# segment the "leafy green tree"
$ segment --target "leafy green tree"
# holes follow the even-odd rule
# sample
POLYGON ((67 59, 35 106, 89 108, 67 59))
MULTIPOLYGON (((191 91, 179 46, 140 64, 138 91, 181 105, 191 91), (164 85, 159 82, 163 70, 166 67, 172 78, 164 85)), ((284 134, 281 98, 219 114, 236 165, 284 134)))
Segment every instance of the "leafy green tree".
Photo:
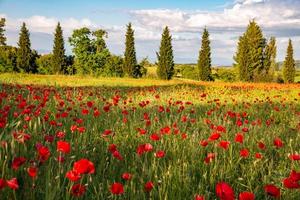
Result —
POLYGON ((105 41, 104 39, 107 35, 106 31, 102 30, 99 30, 92 32, 87 28, 85 27, 83 28, 74 30, 72 36, 68 39, 72 47, 73 45, 73 50, 72 50, 75 55, 75 64, 76 72, 80 74, 101 75, 99 74, 103 73, 104 67, 110 55, 109 51, 106 47, 105 41))
POLYGON ((10 72, 17 71, 16 63, 17 55, 17 49, 16 47, 8 46, 0 46, 0 62, 1 67, 0 72, 10 72))
POLYGON ((32 64, 32 60, 33 58, 31 49, 30 34, 27 28, 25 23, 23 23, 21 29, 19 36, 18 48, 17 57, 17 68, 18 72, 25 72, 29 73, 30 72, 34 72, 35 70, 31 64, 32 64))
POLYGON ((295 66, 295 61, 293 55, 293 47, 291 39, 290 38, 287 50, 287 55, 286 55, 283 67, 283 78, 285 83, 293 83, 295 78, 295 71, 296 73, 295 66))
POLYGON ((104 74, 105 76, 114 77, 123 77, 124 75, 123 68, 124 60, 121 56, 111 55, 106 63, 105 68, 104 74))
POLYGON ((0 46, 6 46, 6 38, 4 34, 5 30, 5 27, 4 29, 6 20, 5 18, 1 18, 0 21, 0 46))
POLYGON ((93 32, 92 33, 93 39, 91 40, 93 48, 95 52, 93 53, 92 58, 94 61, 92 65, 92 70, 94 71, 95 75, 101 75, 105 74, 105 66, 108 61, 110 57, 110 53, 106 45, 105 38, 107 38, 107 32, 104 30, 100 29, 93 32))
POLYGON ((163 31, 160 47, 159 52, 158 54, 157 52, 158 62, 157 74, 160 79, 169 80, 172 78, 175 72, 174 67, 174 60, 172 46, 172 37, 170 33, 169 28, 166 26, 163 31))
POLYGON ((73 48, 72 50, 75 56, 75 66, 77 73, 82 74, 91 74, 93 73, 91 69, 90 68, 90 55, 93 51, 93 46, 92 48, 90 36, 91 32, 88 28, 84 27, 84 28, 74 30, 71 37, 69 39, 70 45, 74 47, 73 48))
POLYGON ((123 70, 125 74, 126 75, 130 77, 137 77, 135 76, 137 73, 137 63, 135 47, 134 34, 134 30, 132 29, 132 25, 130 22, 127 26, 126 39, 125 44, 124 63, 123 70))
POLYGON ((209 33, 207 29, 205 27, 202 38, 202 42, 201 49, 199 53, 198 63, 199 79, 203 81, 210 81, 212 80, 211 71, 211 50, 210 46, 209 33))
POLYGON ((53 74, 54 72, 54 67, 52 67, 53 63, 53 54, 45 54, 47 55, 43 55, 39 57, 36 61, 38 67, 37 69, 39 74, 53 74))
POLYGON ((63 32, 60 23, 58 23, 55 31, 54 40, 53 52, 52 61, 52 66, 53 68, 52 73, 57 74, 61 73, 62 72, 65 65, 65 58, 66 60, 64 44, 63 32))

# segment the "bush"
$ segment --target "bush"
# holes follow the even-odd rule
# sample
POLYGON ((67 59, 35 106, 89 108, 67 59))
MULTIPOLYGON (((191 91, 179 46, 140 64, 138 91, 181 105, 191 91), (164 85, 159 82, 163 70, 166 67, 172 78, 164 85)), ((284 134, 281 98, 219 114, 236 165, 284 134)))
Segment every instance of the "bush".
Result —
POLYGON ((223 68, 214 69, 216 70, 216 73, 214 74, 213 75, 214 78, 217 79, 221 80, 225 82, 233 82, 237 80, 237 74, 234 69, 230 68, 229 69, 223 68))

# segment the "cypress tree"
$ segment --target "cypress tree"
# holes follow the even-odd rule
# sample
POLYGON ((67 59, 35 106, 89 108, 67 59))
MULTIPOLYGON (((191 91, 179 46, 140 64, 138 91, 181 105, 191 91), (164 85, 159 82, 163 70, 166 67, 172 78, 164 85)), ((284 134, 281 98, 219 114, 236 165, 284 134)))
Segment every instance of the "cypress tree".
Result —
POLYGON ((235 58, 236 63, 235 64, 238 68, 240 80, 245 81, 261 81, 260 79, 265 68, 265 54, 266 40, 263 36, 261 28, 257 24, 254 20, 249 23, 246 31, 242 37, 240 37, 238 48, 235 58))
POLYGON ((55 31, 54 40, 53 50, 52 63, 52 73, 57 74, 63 71, 63 69, 65 65, 65 54, 64 41, 62 27, 61 29, 60 23, 58 23, 55 31))
POLYGON ((4 34, 5 30, 4 28, 5 26, 5 22, 6 22, 5 18, 1 18, 0 21, 0 46, 6 46, 6 38, 4 34))
POLYGON ((158 62, 157 74, 160 79, 169 80, 173 77, 174 73, 174 66, 172 44, 172 38, 170 34, 169 27, 168 29, 167 25, 163 31, 160 47, 159 52, 158 54, 157 52, 158 62))
POLYGON ((211 73, 211 50, 210 46, 209 33, 207 29, 205 27, 202 38, 202 42, 201 49, 199 53, 198 63, 199 75, 199 79, 203 81, 208 81, 212 80, 211 73))
POLYGON ((277 52, 276 41, 275 37, 271 37, 269 42, 265 49, 264 58, 264 69, 261 74, 261 80, 267 82, 271 82, 274 78, 275 71, 276 65, 276 56, 277 52))
POLYGON ((17 55, 17 65, 18 71, 23 72, 29 72, 33 71, 31 64, 32 62, 32 55, 31 50, 30 35, 25 23, 23 23, 21 29, 19 36, 18 48, 17 55))
POLYGON ((137 68, 137 63, 135 47, 134 36, 134 31, 132 28, 132 26, 130 22, 127 26, 126 39, 125 44, 124 63, 123 70, 126 75, 130 77, 134 77, 134 73, 136 66, 137 68))
POLYGON ((287 83, 293 83, 295 78, 295 61, 293 57, 293 48, 291 39, 290 38, 287 50, 287 55, 286 55, 283 67, 283 74, 284 82, 287 83))
POLYGON ((236 67, 238 71, 239 79, 242 81, 250 81, 250 79, 248 71, 249 66, 248 51, 247 38, 246 40, 245 34, 239 38, 238 47, 236 55, 234 58, 235 62, 236 62, 235 67, 236 67))

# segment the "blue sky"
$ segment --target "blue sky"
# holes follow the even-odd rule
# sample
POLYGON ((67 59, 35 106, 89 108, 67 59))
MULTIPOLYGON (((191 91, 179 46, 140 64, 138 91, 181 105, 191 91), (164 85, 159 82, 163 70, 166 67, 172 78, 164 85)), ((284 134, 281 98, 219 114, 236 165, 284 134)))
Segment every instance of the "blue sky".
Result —
POLYGON ((131 20, 135 29, 136 45, 138 58, 149 57, 152 61, 156 60, 156 52, 158 48, 162 29, 166 24, 170 27, 173 37, 173 43, 176 63, 196 63, 201 42, 201 35, 204 27, 209 28, 211 41, 213 63, 219 65, 227 65, 232 64, 238 38, 243 32, 249 21, 255 18, 262 27, 266 38, 276 35, 278 44, 278 60, 283 60, 288 39, 292 38, 295 44, 295 58, 300 51, 300 47, 295 43, 300 43, 300 0, 212 0, 208 1, 202 0, 183 0, 179 1, 163 0, 109 0, 105 1, 99 0, 82 1, 76 0, 71 1, 63 0, 0 0, 0 16, 7 18, 6 34, 8 38, 8 43, 15 46, 17 42, 20 24, 25 21, 31 33, 32 47, 36 49, 41 53, 48 53, 52 50, 53 31, 57 22, 61 21, 64 31, 67 52, 71 54, 71 49, 67 41, 73 30, 85 26, 94 29, 102 28, 108 31, 107 45, 114 54, 122 55, 124 50, 124 43, 125 25, 131 20))

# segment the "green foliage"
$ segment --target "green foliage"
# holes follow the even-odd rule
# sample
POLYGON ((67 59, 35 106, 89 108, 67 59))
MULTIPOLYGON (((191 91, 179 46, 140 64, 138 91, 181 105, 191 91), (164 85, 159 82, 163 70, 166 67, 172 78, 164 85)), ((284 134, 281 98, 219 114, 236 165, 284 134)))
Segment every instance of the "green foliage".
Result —
POLYGON ((73 52, 75 55, 75 66, 77 74, 82 74, 99 75, 103 73, 105 64, 109 58, 110 53, 106 46, 104 38, 107 34, 105 30, 98 30, 91 32, 88 28, 84 27, 84 28, 74 30, 72 36, 68 39, 72 47, 73 45, 73 52))
POLYGON ((203 81, 210 81, 212 80, 211 71, 211 50, 210 46, 209 33, 207 29, 205 27, 202 38, 202 42, 201 49, 199 53, 198 64, 199 75, 199 79, 203 81))
POLYGON ((216 73, 214 74, 214 78, 225 82, 233 82, 237 80, 238 76, 235 69, 230 68, 226 69, 228 68, 217 68, 215 69, 216 73))
POLYGON ((274 73, 276 64, 275 65, 276 55, 276 42, 275 38, 271 38, 269 44, 266 43, 266 39, 263 36, 261 29, 254 20, 249 24, 245 33, 239 39, 237 51, 235 57, 234 55, 235 64, 234 64, 237 69, 239 74, 239 78, 241 81, 256 82, 268 82, 273 80, 274 73))
POLYGON ((199 80, 199 68, 191 65, 180 65, 179 68, 179 74, 180 74, 182 78, 195 80, 199 80))
POLYGON ((61 29, 60 23, 58 23, 55 31, 54 40, 53 53, 52 60, 53 58, 51 66, 53 67, 52 73, 57 74, 63 72, 63 69, 66 63, 65 58, 66 58, 65 55, 64 41, 62 27, 61 29))
POLYGON ((55 68, 51 65, 53 65, 53 54, 45 54, 47 55, 43 55, 39 57, 36 61, 38 68, 38 73, 41 74, 54 74, 55 72, 55 68))
POLYGON ((104 71, 103 75, 105 76, 114 77, 123 77, 124 75, 123 68, 124 60, 121 56, 111 55, 105 65, 104 71))
POLYGON ((163 31, 160 47, 159 52, 158 54, 157 52, 158 62, 157 74, 160 79, 166 80, 170 80, 173 76, 175 72, 174 67, 174 61, 172 45, 172 37, 171 35, 168 27, 165 27, 165 29, 163 31))
POLYGON ((285 83, 293 83, 295 78, 295 61, 293 57, 293 48, 291 39, 290 38, 287 50, 287 54, 284 62, 283 71, 283 78, 285 83))
POLYGON ((136 54, 135 47, 134 34, 134 30, 132 29, 132 25, 130 22, 127 26, 126 39, 125 44, 124 63, 123 69, 126 76, 137 78, 139 77, 136 75, 140 74, 139 69, 140 68, 137 64, 136 54))
POLYGON ((0 46, 6 46, 6 38, 4 34, 5 30, 5 28, 4 30, 6 20, 5 18, 1 18, 0 21, 0 46))
POLYGON ((21 29, 19 36, 18 48, 17 55, 17 72, 28 72, 26 73, 32 72, 36 72, 36 69, 34 65, 32 65, 34 62, 34 57, 32 50, 31 51, 30 35, 25 23, 23 23, 21 29))
POLYGON ((17 71, 16 65, 17 55, 17 49, 16 47, 8 46, 0 46, 0 59, 1 67, 0 72, 10 72, 17 71))

